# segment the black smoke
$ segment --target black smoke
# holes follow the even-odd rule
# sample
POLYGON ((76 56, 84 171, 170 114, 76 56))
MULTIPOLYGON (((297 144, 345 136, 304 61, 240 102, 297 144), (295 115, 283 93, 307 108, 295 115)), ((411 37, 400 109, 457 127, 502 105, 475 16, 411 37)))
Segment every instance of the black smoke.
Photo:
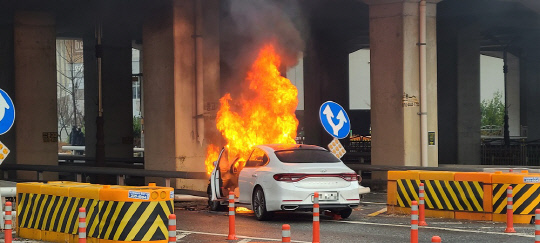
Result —
POLYGON ((282 59, 282 65, 281 70, 285 71, 287 67, 294 66, 304 49, 305 43, 302 37, 306 26, 300 6, 296 0, 226 0, 222 2, 221 31, 221 61, 223 92, 232 92, 234 97, 234 90, 237 90, 238 85, 242 85, 247 71, 255 59, 260 48, 267 43, 274 43, 276 48, 282 59))

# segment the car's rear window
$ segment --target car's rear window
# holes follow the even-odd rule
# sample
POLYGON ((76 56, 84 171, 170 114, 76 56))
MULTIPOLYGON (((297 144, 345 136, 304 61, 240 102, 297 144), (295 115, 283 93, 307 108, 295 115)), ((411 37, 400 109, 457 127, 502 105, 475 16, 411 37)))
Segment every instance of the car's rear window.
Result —
POLYGON ((287 150, 275 151, 277 158, 281 161, 285 163, 329 163, 342 162, 338 158, 328 151, 323 150, 305 149, 296 149, 292 150, 287 150))

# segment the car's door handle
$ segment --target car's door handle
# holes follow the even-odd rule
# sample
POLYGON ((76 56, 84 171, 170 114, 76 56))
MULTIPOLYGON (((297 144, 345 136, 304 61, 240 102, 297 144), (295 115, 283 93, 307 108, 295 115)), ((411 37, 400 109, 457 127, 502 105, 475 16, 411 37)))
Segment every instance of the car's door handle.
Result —
POLYGON ((252 177, 257 177, 257 174, 252 174, 252 177))

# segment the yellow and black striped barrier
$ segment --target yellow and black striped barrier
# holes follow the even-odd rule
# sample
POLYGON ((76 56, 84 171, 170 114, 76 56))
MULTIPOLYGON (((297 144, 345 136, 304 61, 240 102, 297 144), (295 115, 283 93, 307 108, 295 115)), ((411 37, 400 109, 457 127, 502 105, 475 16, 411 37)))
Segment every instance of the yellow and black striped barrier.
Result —
POLYGON ((173 213, 173 202, 174 194, 172 188, 160 187, 153 185, 146 187, 135 187, 99 185, 95 185, 84 183, 62 182, 45 183, 21 183, 17 184, 18 200, 18 233, 20 237, 53 242, 78 242, 78 208, 85 207, 87 212, 87 242, 94 242, 167 242, 168 231, 167 229, 168 215, 173 213))
POLYGON ((504 221, 506 220, 506 190, 509 186, 513 186, 514 216, 514 223, 529 223, 534 213, 535 209, 540 207, 540 174, 528 173, 524 171, 516 173, 511 172, 507 173, 499 172, 488 173, 484 172, 413 171, 388 171, 388 213, 410 213, 411 201, 418 200, 418 191, 420 182, 425 184, 425 194, 426 216, 462 219, 504 221))
POLYGON ((425 203, 427 209, 452 210, 471 211, 483 212, 483 183, 472 181, 452 181, 430 180, 421 181, 419 180, 398 180, 398 192, 398 205, 401 207, 410 207, 412 199, 418 201, 418 187, 419 183, 424 183, 425 187, 425 203))

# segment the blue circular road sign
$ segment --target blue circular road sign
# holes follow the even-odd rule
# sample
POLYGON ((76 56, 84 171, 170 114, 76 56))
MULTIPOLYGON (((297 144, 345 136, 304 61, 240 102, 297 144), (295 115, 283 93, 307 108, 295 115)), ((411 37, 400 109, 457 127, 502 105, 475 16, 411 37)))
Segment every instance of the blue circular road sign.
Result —
POLYGON ((15 118, 15 109, 13 103, 13 102, 9 96, 4 90, 0 89, 0 135, 5 134, 13 126, 15 118))
POLYGON ((321 123, 326 131, 332 136, 336 138, 341 139, 347 137, 350 131, 350 121, 348 116, 346 112, 343 107, 336 103, 332 101, 324 102, 320 108, 319 115, 321 123))

